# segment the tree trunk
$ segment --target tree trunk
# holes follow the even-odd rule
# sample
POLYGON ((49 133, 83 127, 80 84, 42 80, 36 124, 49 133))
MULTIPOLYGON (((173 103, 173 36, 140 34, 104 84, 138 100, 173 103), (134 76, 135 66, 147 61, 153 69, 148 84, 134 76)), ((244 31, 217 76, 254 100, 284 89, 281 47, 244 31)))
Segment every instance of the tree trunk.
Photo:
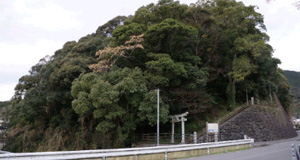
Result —
POLYGON ((246 102, 248 106, 249 104, 248 99, 248 95, 247 84, 246 87, 246 102))
POLYGON ((232 110, 234 109, 236 105, 235 98, 235 91, 236 93, 235 88, 235 83, 236 83, 234 79, 233 81, 233 78, 229 76, 229 85, 227 89, 228 98, 229 104, 229 108, 227 109, 232 110))
MULTIPOLYGON (((236 104, 235 98, 236 90, 236 85, 235 87, 236 82, 232 75, 229 75, 229 84, 231 85, 229 91, 229 110, 233 110, 235 108, 236 104)), ((236 53, 234 56, 234 61, 236 58, 236 53)))

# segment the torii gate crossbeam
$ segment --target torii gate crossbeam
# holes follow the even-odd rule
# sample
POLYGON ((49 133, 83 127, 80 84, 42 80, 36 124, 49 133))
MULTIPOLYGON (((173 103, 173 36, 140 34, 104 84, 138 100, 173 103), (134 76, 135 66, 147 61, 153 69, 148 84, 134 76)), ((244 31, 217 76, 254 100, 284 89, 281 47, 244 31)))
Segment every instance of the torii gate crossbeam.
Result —
POLYGON ((182 129, 180 130, 182 130, 181 143, 184 144, 185 142, 185 126, 184 122, 187 121, 187 118, 184 117, 187 116, 188 112, 186 112, 182 114, 174 115, 170 116, 172 120, 171 123, 172 121, 172 132, 171 139, 171 143, 174 143, 175 126, 175 122, 181 122, 182 129))

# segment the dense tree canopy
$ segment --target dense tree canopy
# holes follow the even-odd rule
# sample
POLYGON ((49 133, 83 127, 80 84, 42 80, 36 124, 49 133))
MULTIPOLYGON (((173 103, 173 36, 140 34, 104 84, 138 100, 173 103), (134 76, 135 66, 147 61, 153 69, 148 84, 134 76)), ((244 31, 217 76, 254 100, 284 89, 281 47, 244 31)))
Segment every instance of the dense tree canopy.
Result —
POLYGON ((288 84, 281 71, 278 67, 280 60, 272 57, 273 48, 266 42, 270 39, 264 32, 265 28, 262 15, 256 12, 254 6, 246 6, 241 2, 233 0, 203 0, 189 6, 173 0, 161 0, 156 4, 151 4, 139 8, 133 16, 128 17, 117 17, 101 27, 94 33, 81 38, 78 42, 67 42, 62 49, 55 52, 54 56, 42 59, 38 64, 32 67, 30 74, 21 77, 10 107, 11 120, 6 149, 13 151, 32 151, 107 148, 130 146, 133 141, 134 134, 155 132, 156 116, 156 88, 161 89, 160 106, 160 117, 164 132, 169 132, 169 115, 186 112, 190 112, 187 127, 187 132, 200 130, 206 121, 224 111, 229 111, 241 104, 245 103, 250 96, 256 97, 262 101, 268 99, 270 92, 276 92, 284 106, 287 110, 291 102, 288 84))

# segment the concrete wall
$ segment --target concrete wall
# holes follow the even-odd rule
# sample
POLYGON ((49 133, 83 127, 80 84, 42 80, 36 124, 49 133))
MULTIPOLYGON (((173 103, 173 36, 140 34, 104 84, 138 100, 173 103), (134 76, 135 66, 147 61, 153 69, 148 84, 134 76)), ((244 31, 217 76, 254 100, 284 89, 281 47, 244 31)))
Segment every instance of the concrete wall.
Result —
POLYGON ((284 111, 281 106, 275 105, 273 107, 265 106, 252 106, 224 123, 220 126, 220 130, 221 140, 225 140, 242 139, 245 135, 249 136, 257 141, 267 141, 283 139, 295 137, 298 136, 296 132, 293 128, 292 124, 284 111))

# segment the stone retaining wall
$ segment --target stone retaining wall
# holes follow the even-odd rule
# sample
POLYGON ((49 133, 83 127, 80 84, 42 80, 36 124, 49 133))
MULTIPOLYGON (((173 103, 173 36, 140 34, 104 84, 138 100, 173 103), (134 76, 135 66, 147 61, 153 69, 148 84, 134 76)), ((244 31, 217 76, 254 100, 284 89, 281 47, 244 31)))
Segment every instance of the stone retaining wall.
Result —
POLYGON ((243 139, 245 134, 250 137, 255 139, 256 142, 265 141, 284 139, 295 137, 298 136, 292 125, 288 117, 284 111, 281 106, 277 107, 261 106, 251 106, 244 111, 237 115, 232 118, 220 126, 220 136, 221 134, 220 140, 224 140, 243 139))

